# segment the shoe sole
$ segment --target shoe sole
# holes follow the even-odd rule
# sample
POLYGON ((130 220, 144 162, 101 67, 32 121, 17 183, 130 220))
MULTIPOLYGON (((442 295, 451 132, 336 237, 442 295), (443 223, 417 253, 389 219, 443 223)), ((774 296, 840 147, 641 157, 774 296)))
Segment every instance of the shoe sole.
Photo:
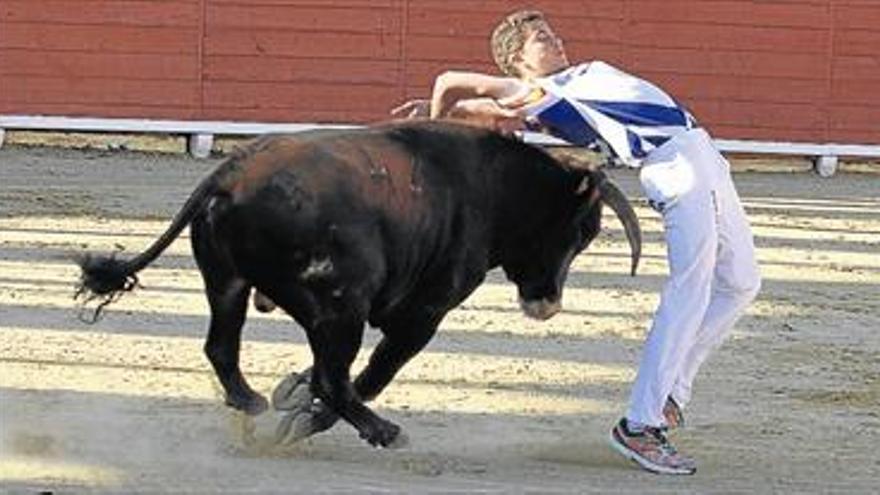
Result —
POLYGON ((696 473, 696 468, 689 469, 683 468, 675 468, 664 466, 654 463, 635 452, 619 442, 614 436, 613 430, 609 436, 609 442, 612 448, 626 458, 636 463, 642 468, 647 471, 658 474, 681 475, 692 475, 696 473))

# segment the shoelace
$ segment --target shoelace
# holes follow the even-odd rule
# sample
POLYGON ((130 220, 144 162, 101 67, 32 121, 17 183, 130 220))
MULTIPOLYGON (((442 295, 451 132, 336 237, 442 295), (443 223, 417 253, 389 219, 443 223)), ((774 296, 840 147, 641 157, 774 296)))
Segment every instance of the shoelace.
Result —
POLYGON ((669 443, 666 433, 666 428, 660 428, 648 427, 643 430, 659 443, 660 450, 666 455, 674 456, 677 452, 673 445, 669 443))

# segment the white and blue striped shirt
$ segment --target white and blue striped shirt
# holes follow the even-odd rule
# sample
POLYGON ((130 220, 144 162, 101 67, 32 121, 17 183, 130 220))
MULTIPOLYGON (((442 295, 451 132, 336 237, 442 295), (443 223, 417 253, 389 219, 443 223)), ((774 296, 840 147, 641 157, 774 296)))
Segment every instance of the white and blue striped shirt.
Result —
POLYGON ((539 99, 526 107, 528 121, 546 129, 549 133, 574 145, 587 147, 604 142, 617 159, 629 166, 638 167, 647 155, 675 135, 698 126, 695 119, 669 95, 651 83, 626 73, 604 62, 594 61, 574 66, 550 76, 535 81, 542 91, 539 99))

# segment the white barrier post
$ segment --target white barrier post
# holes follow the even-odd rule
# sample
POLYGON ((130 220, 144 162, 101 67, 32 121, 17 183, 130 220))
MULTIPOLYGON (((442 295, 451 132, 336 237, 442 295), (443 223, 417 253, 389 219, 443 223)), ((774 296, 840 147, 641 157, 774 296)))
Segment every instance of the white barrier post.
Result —
POLYGON ((823 155, 814 159, 814 170, 822 177, 831 177, 836 173, 838 166, 838 157, 831 155, 823 155))
POLYGON ((193 157, 200 158, 206 158, 210 156, 213 144, 213 134, 205 134, 199 133, 189 135, 188 140, 188 151, 193 157))

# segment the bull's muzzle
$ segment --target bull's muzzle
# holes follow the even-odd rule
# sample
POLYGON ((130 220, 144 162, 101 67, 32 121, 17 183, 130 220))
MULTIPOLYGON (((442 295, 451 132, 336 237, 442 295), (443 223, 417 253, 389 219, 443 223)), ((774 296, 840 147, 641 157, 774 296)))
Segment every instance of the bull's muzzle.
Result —
POLYGON ((547 320, 559 312, 562 308, 561 301, 559 300, 552 301, 545 299, 527 301, 520 299, 520 305, 525 315, 531 318, 539 320, 547 320))

